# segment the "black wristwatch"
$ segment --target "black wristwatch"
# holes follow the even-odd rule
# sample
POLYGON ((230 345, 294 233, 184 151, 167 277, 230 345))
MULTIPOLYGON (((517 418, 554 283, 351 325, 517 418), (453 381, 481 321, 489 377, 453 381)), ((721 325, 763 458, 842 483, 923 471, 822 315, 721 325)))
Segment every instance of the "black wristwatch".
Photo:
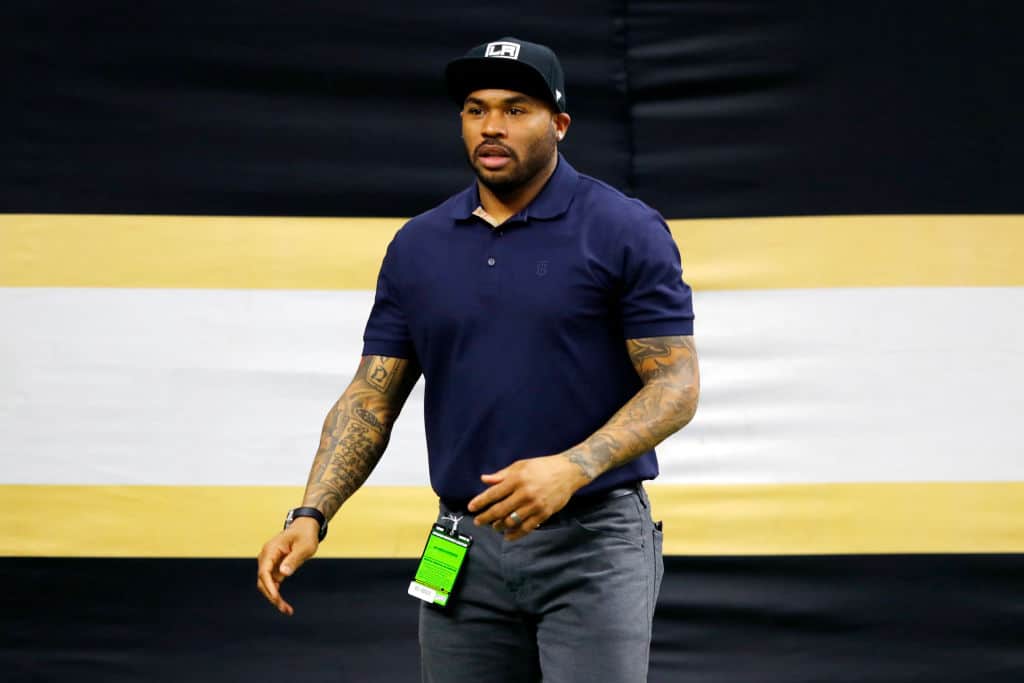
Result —
POLYGON ((288 511, 284 524, 285 529, 291 526, 295 519, 301 517, 310 517, 316 520, 319 524, 318 542, 323 541, 327 534, 328 526, 325 516, 317 509, 313 507, 298 507, 288 511))

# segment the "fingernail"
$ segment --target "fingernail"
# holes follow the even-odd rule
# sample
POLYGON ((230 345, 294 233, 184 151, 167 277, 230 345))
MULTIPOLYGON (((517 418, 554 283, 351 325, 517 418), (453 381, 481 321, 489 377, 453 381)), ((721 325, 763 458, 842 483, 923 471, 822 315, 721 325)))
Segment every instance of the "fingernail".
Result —
POLYGON ((281 572, 286 575, 290 575, 292 572, 292 568, 289 566, 285 565, 281 567, 281 572))

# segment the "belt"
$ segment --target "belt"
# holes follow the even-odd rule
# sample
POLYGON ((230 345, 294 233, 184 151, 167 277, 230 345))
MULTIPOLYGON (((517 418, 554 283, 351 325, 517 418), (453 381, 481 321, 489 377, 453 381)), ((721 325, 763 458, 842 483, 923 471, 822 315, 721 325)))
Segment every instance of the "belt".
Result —
MULTIPOLYGON (((603 491, 591 494, 573 496, 563 508, 544 521, 541 526, 552 526, 572 519, 603 503, 620 497, 637 493, 641 488, 641 482, 635 482, 630 484, 616 487, 603 491)), ((447 510, 454 512, 468 512, 468 504, 471 499, 454 499, 441 497, 441 502, 447 510)))

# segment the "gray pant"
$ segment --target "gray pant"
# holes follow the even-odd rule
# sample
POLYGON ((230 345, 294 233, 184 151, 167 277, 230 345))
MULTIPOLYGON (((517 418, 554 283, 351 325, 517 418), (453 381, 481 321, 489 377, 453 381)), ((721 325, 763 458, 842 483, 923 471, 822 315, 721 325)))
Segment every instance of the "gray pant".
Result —
MULTIPOLYGON (((641 487, 637 491, 602 502, 575 515, 561 515, 518 541, 508 542, 488 527, 473 527, 470 515, 463 519, 458 529, 475 537, 451 603, 445 608, 421 604, 419 628, 423 683, 565 683, 588 682, 641 683, 647 679, 652 620, 663 572, 661 529, 651 520, 649 500, 641 487)), ((441 516, 452 511, 441 505, 441 516)))

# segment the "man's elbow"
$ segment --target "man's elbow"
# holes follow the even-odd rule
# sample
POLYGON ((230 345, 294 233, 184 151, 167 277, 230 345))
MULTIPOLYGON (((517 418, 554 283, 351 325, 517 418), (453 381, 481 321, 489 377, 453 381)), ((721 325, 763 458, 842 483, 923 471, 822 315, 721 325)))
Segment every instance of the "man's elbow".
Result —
POLYGON ((676 399, 673 403, 672 420, 673 433, 680 430, 691 422, 695 415, 699 400, 699 386, 695 381, 677 386, 676 391, 677 395, 676 399))

